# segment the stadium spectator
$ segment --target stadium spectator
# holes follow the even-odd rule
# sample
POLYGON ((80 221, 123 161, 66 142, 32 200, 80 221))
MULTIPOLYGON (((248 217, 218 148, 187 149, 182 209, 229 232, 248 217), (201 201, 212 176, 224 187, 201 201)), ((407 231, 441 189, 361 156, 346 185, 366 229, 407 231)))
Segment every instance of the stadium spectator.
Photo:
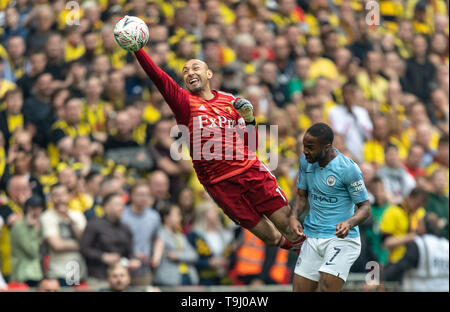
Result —
POLYGON ((66 281, 67 271, 66 266, 70 263, 75 262, 78 267, 80 281, 86 281, 86 264, 80 252, 80 240, 86 225, 86 220, 81 212, 72 210, 68 206, 70 193, 64 184, 57 183, 51 187, 50 193, 50 197, 53 209, 50 209, 44 212, 41 217, 42 229, 42 235, 49 247, 49 254, 50 258, 49 265, 48 277, 57 279, 61 286, 69 286, 66 281))
POLYGON ((31 172, 33 178, 40 182, 44 195, 47 196, 50 190, 51 185, 56 184, 58 179, 52 172, 50 164, 50 160, 45 150, 43 149, 36 149, 33 155, 31 162, 31 172))
POLYGON ((230 263, 230 256, 233 251, 232 248, 233 232, 229 229, 225 228, 222 221, 220 211, 212 201, 198 206, 195 212, 195 222, 191 231, 187 236, 188 240, 196 250, 199 257, 196 266, 199 276, 199 285, 219 285, 226 283, 227 274, 230 263))
MULTIPOLYGON (((12 166, 9 169, 10 173, 5 173, 6 179, 7 179, 12 175, 24 176, 30 183, 32 193, 37 195, 41 197, 44 197, 42 186, 38 180, 34 178, 31 174, 31 156, 29 151, 28 151, 19 144, 13 147, 15 150, 18 146, 18 151, 10 151, 10 156, 12 166)), ((30 136, 31 140, 31 134, 30 136)))
MULTIPOLYGON (((441 168, 447 172, 447 183, 449 176, 449 140, 448 136, 442 136, 439 140, 438 145, 437 152, 432 163, 425 168, 427 176, 431 176, 434 171, 441 168)), ((445 189, 445 193, 448 197, 449 193, 449 187, 448 182, 445 189)))
POLYGON ((136 182, 132 187, 130 191, 130 197, 131 201, 130 205, 126 207, 120 221, 129 227, 132 233, 133 247, 133 254, 135 258, 141 261, 142 266, 131 274, 131 285, 136 286, 149 286, 152 282, 152 270, 158 266, 161 260, 163 248, 163 242, 159 236, 161 224, 159 213, 151 208, 153 199, 151 196, 149 186, 147 180, 142 180, 136 182))
POLYGON ((283 249, 275 248, 275 246, 269 246, 264 244, 264 242, 247 230, 243 228, 242 232, 243 238, 241 243, 236 252, 236 261, 234 265, 234 269, 240 282, 249 285, 258 286, 268 284, 285 284, 289 282, 291 273, 287 266, 288 256, 288 251, 283 249))
POLYGON ((356 103, 356 92, 357 86, 350 82, 342 86, 343 105, 336 106, 331 109, 329 113, 330 123, 334 130, 339 134, 343 135, 345 140, 346 145, 355 158, 356 161, 362 161, 363 157, 362 155, 363 145, 366 140, 371 138, 372 134, 373 126, 367 111, 356 103))
POLYGON ((38 7, 34 13, 33 20, 31 21, 32 25, 31 30, 27 38, 27 49, 32 50, 36 49, 40 49, 44 47, 48 39, 51 34, 51 28, 54 22, 54 12, 51 6, 47 5, 43 5, 38 7))
POLYGON ((38 292, 56 292, 60 291, 60 285, 57 279, 44 278, 39 284, 39 285, 36 290, 38 292))
POLYGON ((260 74, 261 83, 264 88, 267 88, 272 99, 277 106, 277 107, 282 108, 287 104, 286 99, 284 86, 280 84, 280 83, 277 79, 277 71, 278 71, 276 63, 272 61, 266 61, 261 65, 260 70, 260 74))
POLYGON ((422 166, 422 161, 424 153, 424 150, 422 146, 418 143, 414 143, 410 146, 409 150, 408 155, 404 163, 404 166, 412 177, 417 180, 420 176, 425 176, 425 171, 422 166))
POLYGON ((182 232, 186 235, 192 231, 194 220, 195 222, 195 214, 196 208, 194 194, 193 190, 189 187, 185 187, 179 191, 178 195, 177 204, 180 208, 182 213, 182 232))
POLYGON ((169 192, 169 179, 166 173, 160 170, 157 170, 152 172, 149 178, 149 183, 151 194, 154 199, 154 202, 152 208, 158 211, 163 206, 170 203, 171 199, 171 195, 169 192))
POLYGON ((114 135, 109 134, 107 139, 104 144, 104 148, 105 152, 113 149, 131 147, 138 147, 140 146, 133 136, 133 129, 132 125, 130 121, 129 113, 124 110, 119 112, 118 112, 114 119, 116 134, 114 135))
POLYGON ((2 55, 0 52, 0 98, 3 98, 4 94, 9 90, 16 88, 16 84, 9 80, 9 78, 6 78, 5 72, 5 68, 7 61, 7 55, 2 55))
POLYGON ((15 175, 10 178, 7 185, 7 190, 8 200, 0 206, 0 215, 2 218, 4 225, 1 230, 0 241, 0 257, 1 271, 5 279, 8 281, 11 271, 11 250, 10 231, 11 227, 23 217, 23 210, 26 200, 31 197, 32 194, 29 182, 26 177, 15 175))
POLYGON ((53 78, 51 74, 46 72, 37 75, 32 90, 32 95, 25 100, 23 108, 26 119, 34 125, 36 129, 36 133, 34 141, 38 144, 43 147, 47 145, 49 138, 50 127, 53 121, 52 110, 50 103, 51 97, 53 90, 52 84, 53 78))
POLYGON ((359 87, 363 90, 365 98, 368 99, 377 101, 379 103, 386 103, 386 92, 388 89, 388 81, 381 76, 381 70, 383 66, 383 58, 381 53, 376 51, 369 51, 366 53, 366 57, 364 61, 365 66, 365 70, 360 73, 357 77, 357 82, 359 87))
POLYGON ((311 36, 307 41, 306 48, 306 52, 311 61, 309 73, 309 79, 314 80, 321 76, 328 77, 332 82, 333 86, 335 81, 338 77, 338 72, 334 63, 330 59, 322 57, 323 49, 322 43, 319 37, 315 36, 311 36))
POLYGON ((308 79, 309 72, 310 68, 310 59, 307 57, 300 57, 295 60, 295 76, 289 82, 287 86, 287 94, 288 100, 299 99, 295 97, 298 92, 299 95, 302 91, 308 79))
POLYGON ((92 75, 86 81, 84 92, 85 96, 82 107, 82 119, 85 123, 89 124, 92 130, 93 136, 98 140, 102 142, 106 141, 106 121, 108 117, 112 110, 111 105, 107 102, 101 99, 101 95, 103 91, 103 84, 98 76, 92 75))
POLYGON ((121 262, 127 263, 129 270, 136 270, 141 266, 141 262, 137 259, 133 258, 133 247, 132 234, 130 230, 127 226, 120 222, 124 208, 124 202, 121 194, 117 193, 110 193, 103 198, 103 203, 105 215, 103 218, 96 218, 88 222, 85 230, 83 233, 80 244, 80 250, 87 263, 88 273, 88 284, 91 288, 96 289, 105 286, 107 277, 107 268, 112 265, 121 262))
POLYGON ((185 235, 179 232, 182 219, 180 207, 172 204, 163 206, 159 212, 161 216, 163 227, 160 232, 160 236, 164 244, 164 250, 160 264, 155 271, 154 284, 160 286, 170 286, 193 285, 197 285, 199 281, 198 273, 194 264, 198 261, 198 254, 188 241, 185 235))
POLYGON ((99 186, 99 191, 95 194, 97 194, 93 199, 92 207, 91 207, 83 213, 88 221, 95 218, 102 218, 104 215, 104 209, 102 205, 103 200, 108 194, 113 193, 117 193, 122 195, 125 203, 127 200, 127 195, 123 188, 123 184, 119 178, 111 177, 104 177, 101 182, 99 186))
POLYGON ((439 169, 434 171, 431 177, 431 188, 427 199, 427 203, 424 207, 428 214, 436 214, 438 221, 437 225, 440 232, 439 231, 440 236, 444 237, 448 239, 449 235, 449 200, 448 195, 445 195, 445 189, 447 181, 447 178, 445 170, 439 169))
POLYGON ((449 131, 447 126, 449 122, 449 108, 447 104, 448 102, 448 96, 443 89, 437 88, 432 91, 431 96, 432 109, 431 110, 433 114, 430 118, 433 124, 437 126, 444 134, 449 135, 449 131))
POLYGON ((113 292, 119 292, 136 291, 130 287, 131 283, 130 284, 131 279, 127 267, 119 263, 111 265, 108 269, 108 274, 107 272, 108 280, 108 286, 110 287, 104 289, 100 289, 100 291, 113 292))
POLYGON ((366 58, 368 52, 373 50, 374 43, 369 36, 368 30, 368 26, 363 15, 360 15, 356 21, 350 22, 355 24, 352 31, 355 37, 353 41, 348 47, 348 48, 356 58, 358 58, 360 62, 365 62, 366 58))
POLYGON ((42 50, 36 50, 32 51, 29 57, 30 66, 31 66, 30 70, 23 75, 17 82, 18 87, 20 87, 23 93, 24 98, 28 98, 31 94, 32 88, 36 78, 40 74, 46 70, 47 62, 47 57, 46 53, 42 50))
POLYGON ((63 107, 63 119, 55 122, 52 126, 51 141, 54 145, 58 144, 59 140, 66 136, 70 136, 74 138, 78 136, 85 136, 91 134, 91 129, 89 125, 82 122, 82 103, 80 98, 70 97, 65 100, 63 107))
POLYGON ((8 40, 6 44, 6 49, 8 56, 8 61, 4 65, 4 70, 3 74, 5 79, 15 82, 23 76, 27 70, 26 58, 25 56, 26 48, 24 39, 20 36, 11 36, 8 40))
POLYGON ((4 98, 6 109, 0 112, 0 130, 3 134, 5 141, 5 150, 8 151, 10 143, 14 143, 12 139, 13 133, 23 129, 27 126, 27 120, 23 113, 23 98, 22 93, 20 89, 13 89, 5 92, 4 98))
POLYGON ((392 203, 396 204, 401 202, 409 193, 416 185, 416 181, 414 179, 406 170, 402 165, 401 160, 398 153, 398 147, 392 144, 388 144, 385 149, 385 158, 386 162, 385 165, 378 170, 377 175, 382 178, 385 188, 392 203))
POLYGON ((424 153, 421 164, 424 168, 431 164, 436 153, 436 149, 435 145, 437 137, 436 137, 432 127, 428 122, 424 122, 417 125, 415 130, 416 138, 416 142, 421 145, 424 150, 424 153))
POLYGON ((365 234, 367 238, 367 242, 371 251, 376 258, 376 261, 383 265, 387 264, 388 258, 389 253, 387 249, 383 248, 382 243, 383 239, 383 235, 380 229, 381 222, 384 212, 392 206, 393 206, 388 200, 382 178, 375 177, 367 184, 368 188, 373 195, 374 199, 373 203, 371 203, 371 222, 368 222, 370 226, 366 226, 365 230, 365 234))
POLYGON ((412 55, 411 59, 407 60, 407 64, 405 76, 406 82, 407 83, 405 91, 414 94, 426 104, 428 113, 430 116, 430 108, 428 104, 429 99, 433 82, 435 81, 436 69, 434 65, 427 59, 427 55, 428 45, 426 37, 422 34, 416 34, 412 41, 412 55))
POLYGON ((187 155, 176 162, 171 156, 171 147, 175 140, 172 136, 167 135, 175 124, 173 120, 160 120, 155 124, 152 137, 152 141, 149 145, 149 149, 156 162, 156 167, 166 173, 169 178, 169 190, 170 194, 177 194, 181 187, 183 178, 190 173, 192 167, 189 161, 187 159, 187 155))
POLYGON ((19 36, 23 38, 25 40, 28 34, 28 29, 21 24, 18 10, 14 7, 10 7, 6 9, 5 14, 5 24, 3 38, 3 43, 6 43, 10 37, 15 36, 19 36))
POLYGON ((64 58, 64 54, 63 37, 58 33, 52 33, 48 38, 46 44, 45 49, 47 56, 47 70, 56 80, 60 81, 65 82, 66 78, 67 65, 65 63, 64 58))
POLYGON ((388 120, 385 116, 381 114, 373 117, 373 139, 365 141, 363 148, 363 156, 365 162, 370 162, 375 165, 379 169, 385 162, 384 153, 384 148, 389 141, 389 127, 388 120))
POLYGON ((127 95, 125 91, 125 78, 122 72, 118 70, 112 70, 108 75, 108 83, 105 88, 104 93, 104 99, 111 103, 115 110, 120 110, 125 108, 126 103, 127 99, 127 95))
POLYGON ((380 225, 380 229, 383 235, 382 247, 389 249, 389 263, 395 263, 399 261, 404 254, 406 249, 405 245, 414 240, 418 223, 419 220, 424 217, 425 213, 423 206, 426 204, 427 194, 423 189, 418 188, 414 188, 401 204, 398 206, 391 206, 383 213, 380 225))
POLYGON ((449 272, 448 269, 448 245, 449 243, 447 238, 441 237, 437 218, 427 214, 424 218, 419 221, 418 225, 416 238, 408 244, 404 255, 397 263, 387 266, 383 271, 383 279, 387 281, 398 280, 402 280, 402 291, 428 291, 432 290, 436 292, 448 292, 449 288, 448 279, 449 272))
POLYGON ((68 202, 68 206, 70 210, 74 210, 83 213, 92 206, 93 202, 90 196, 80 190, 79 185, 79 178, 74 168, 66 164, 60 164, 58 170, 58 181, 66 187, 69 195, 68 202))
POLYGON ((42 257, 40 252, 41 242, 41 232, 40 217, 45 208, 44 198, 35 195, 31 197, 25 202, 24 213, 24 217, 15 224, 11 230, 11 262, 12 266, 11 281, 26 283, 30 287, 37 287, 39 283, 43 278, 42 263, 41 265, 42 257))

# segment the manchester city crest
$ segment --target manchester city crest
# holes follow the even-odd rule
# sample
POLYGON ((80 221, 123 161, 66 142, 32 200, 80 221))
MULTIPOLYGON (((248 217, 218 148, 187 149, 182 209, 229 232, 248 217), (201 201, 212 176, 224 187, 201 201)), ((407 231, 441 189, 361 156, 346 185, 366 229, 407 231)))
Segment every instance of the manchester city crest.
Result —
POLYGON ((326 182, 328 186, 334 186, 336 182, 336 180, 334 176, 333 175, 329 175, 331 176, 328 176, 326 182))

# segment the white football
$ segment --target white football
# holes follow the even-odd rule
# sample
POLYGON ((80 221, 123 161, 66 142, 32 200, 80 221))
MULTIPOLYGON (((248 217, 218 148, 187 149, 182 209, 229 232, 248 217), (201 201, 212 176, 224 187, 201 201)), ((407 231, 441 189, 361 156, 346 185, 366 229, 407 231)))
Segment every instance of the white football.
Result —
POLYGON ((133 52, 138 50, 144 46, 147 42, 149 37, 149 30, 145 22, 141 19, 137 17, 128 15, 123 17, 119 20, 115 26, 114 31, 114 36, 115 40, 120 47, 128 51, 133 52))

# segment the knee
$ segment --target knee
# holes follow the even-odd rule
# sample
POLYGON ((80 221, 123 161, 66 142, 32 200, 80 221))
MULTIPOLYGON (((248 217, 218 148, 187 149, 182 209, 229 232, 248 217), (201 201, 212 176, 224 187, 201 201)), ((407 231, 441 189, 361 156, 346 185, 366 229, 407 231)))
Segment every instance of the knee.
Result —
POLYGON ((321 279, 319 282, 318 289, 319 292, 327 292, 331 291, 327 281, 325 279, 321 279))
POLYGON ((272 235, 268 236, 264 236, 262 239, 266 245, 273 246, 277 246, 280 241, 281 237, 281 234, 279 233, 273 233, 272 235))

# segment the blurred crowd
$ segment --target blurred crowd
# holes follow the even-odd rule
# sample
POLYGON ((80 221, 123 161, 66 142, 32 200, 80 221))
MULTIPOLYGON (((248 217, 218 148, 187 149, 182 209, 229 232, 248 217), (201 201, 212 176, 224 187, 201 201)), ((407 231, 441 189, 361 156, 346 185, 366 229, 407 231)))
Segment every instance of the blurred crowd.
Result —
MULTIPOLYGON (((202 58, 213 71, 212 88, 245 97, 252 102, 258 125, 278 125, 278 165, 274 173, 289 199, 294 201, 299 157, 302 151, 302 136, 307 128, 316 122, 327 122, 336 133, 334 146, 360 165, 372 205, 372 216, 361 228, 363 252, 351 271, 366 272, 365 264, 372 259, 383 265, 400 261, 407 246, 415 237, 419 220, 428 214, 436 224, 436 235, 448 238, 449 192, 449 35, 448 0, 378 0, 380 12, 366 10, 366 0, 173 0, 85 0, 0 0, 0 288, 20 289, 30 287, 48 291, 74 285, 96 290, 129 290, 145 286, 283 284, 291 282, 295 255, 266 246, 249 232, 238 227, 224 215, 199 184, 189 160, 170 158, 170 147, 176 138, 170 136, 170 129, 176 124, 172 113, 159 92, 132 55, 118 47, 113 38, 114 24, 124 15, 138 16, 150 26, 150 40, 144 48, 156 63, 182 86, 181 68, 191 58, 202 58)), ((267 135, 268 147, 274 141, 267 135)))

